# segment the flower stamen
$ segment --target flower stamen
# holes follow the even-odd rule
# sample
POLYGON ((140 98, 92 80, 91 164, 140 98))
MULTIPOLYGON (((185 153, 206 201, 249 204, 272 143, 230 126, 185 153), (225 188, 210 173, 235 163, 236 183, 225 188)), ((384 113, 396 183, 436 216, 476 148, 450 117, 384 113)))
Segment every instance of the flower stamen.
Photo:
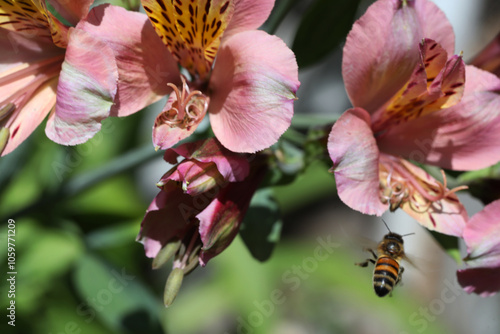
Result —
POLYGON ((406 203, 408 203, 413 211, 421 213, 427 212, 434 203, 441 204, 440 201, 449 197, 457 191, 467 189, 467 186, 459 186, 449 190, 447 188, 447 182, 446 175, 442 169, 441 172, 443 179, 443 183, 432 179, 432 183, 423 179, 412 172, 403 162, 403 160, 396 160, 395 158, 381 157, 380 162, 380 198, 382 203, 389 204, 390 211, 394 211, 406 203))
POLYGON ((159 120, 164 124, 165 124, 175 127, 189 128, 198 123, 199 123, 206 113, 208 109, 209 98, 200 91, 198 90, 190 91, 185 79, 181 76, 182 82, 182 91, 179 90, 178 87, 171 83, 167 85, 172 88, 176 98, 172 104, 170 109, 163 112, 159 120))

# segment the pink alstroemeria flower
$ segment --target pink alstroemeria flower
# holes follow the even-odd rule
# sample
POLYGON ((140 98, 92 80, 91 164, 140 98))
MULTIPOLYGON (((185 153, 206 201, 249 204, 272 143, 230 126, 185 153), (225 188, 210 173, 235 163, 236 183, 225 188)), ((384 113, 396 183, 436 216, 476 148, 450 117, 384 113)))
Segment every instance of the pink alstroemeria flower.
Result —
POLYGON ((177 89, 175 83, 170 84, 174 90, 162 112, 156 119, 153 129, 153 143, 157 149, 167 149, 192 133, 208 112, 212 128, 218 140, 227 148, 236 152, 255 152, 273 145, 290 125, 293 112, 293 105, 299 85, 297 64, 293 53, 282 40, 257 29, 268 18, 275 0, 206 0, 186 1, 142 0, 143 6, 158 34, 182 67, 188 71, 191 78, 177 89))
MULTIPOLYGON (((45 1, 0 1, 0 149, 1 157, 11 152, 30 135, 54 107, 59 74, 68 42, 68 28, 64 25, 47 10, 45 1)), ((49 1, 53 6, 64 9, 64 16, 69 22, 74 23, 85 17, 93 0, 83 1, 71 4, 66 1, 55 1, 49 1)))
POLYGON ((164 157, 166 161, 176 165, 164 175, 158 183, 161 190, 149 207, 141 225, 141 230, 137 238, 144 246, 147 257, 155 258, 153 262, 153 268, 157 268, 165 263, 169 258, 174 257, 173 268, 177 275, 186 275, 199 264, 205 266, 209 260, 223 251, 232 241, 238 232, 243 218, 248 208, 252 197, 266 170, 258 166, 259 159, 255 158, 250 162, 249 156, 229 151, 213 138, 181 145, 177 148, 167 150, 164 157), (177 164, 177 156, 183 156, 183 160, 177 164))
POLYGON ((451 56, 454 46, 454 34, 446 17, 432 2, 425 0, 406 1, 396 0, 381 0, 374 3, 354 25, 345 43, 342 68, 346 89, 354 108, 347 110, 334 125, 329 137, 328 147, 341 200, 352 208, 366 214, 380 215, 388 209, 395 210, 400 207, 429 229, 460 237, 468 215, 454 193, 463 187, 448 190, 444 172, 442 183, 408 160, 455 170, 472 170, 486 167, 500 160, 500 80, 492 74, 464 64, 461 56, 451 56))
POLYGON ((493 295, 500 291, 500 199, 487 205, 483 210, 476 214, 468 221, 464 230, 463 237, 466 244, 468 254, 465 259, 467 267, 466 269, 462 269, 457 272, 458 281, 467 293, 475 293, 484 297, 493 295))
POLYGON ((0 149, 2 156, 9 153, 28 137, 50 112, 46 130, 47 136, 60 144, 71 145, 86 141, 100 129, 100 121, 110 115, 127 115, 159 99, 169 91, 167 84, 180 75, 175 62, 157 37, 144 14, 128 12, 124 8, 102 5, 88 11, 93 0, 70 1, 50 0, 50 4, 75 28, 64 25, 48 11, 45 1, 12 1, 0 1, 0 112, 0 149), (153 52, 145 47, 152 47, 153 52))

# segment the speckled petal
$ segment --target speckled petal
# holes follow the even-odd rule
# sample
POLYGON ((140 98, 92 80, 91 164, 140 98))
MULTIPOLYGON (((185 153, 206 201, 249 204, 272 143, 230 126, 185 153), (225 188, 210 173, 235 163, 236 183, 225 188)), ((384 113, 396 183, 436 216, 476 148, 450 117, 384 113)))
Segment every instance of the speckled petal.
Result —
POLYGON ((500 161, 500 145, 496 145, 500 139, 500 79, 494 75, 471 66, 466 66, 465 91, 461 101, 453 107, 439 111, 392 128, 377 140, 381 151, 400 156, 422 163, 426 163, 454 170, 473 170, 487 167, 500 161))

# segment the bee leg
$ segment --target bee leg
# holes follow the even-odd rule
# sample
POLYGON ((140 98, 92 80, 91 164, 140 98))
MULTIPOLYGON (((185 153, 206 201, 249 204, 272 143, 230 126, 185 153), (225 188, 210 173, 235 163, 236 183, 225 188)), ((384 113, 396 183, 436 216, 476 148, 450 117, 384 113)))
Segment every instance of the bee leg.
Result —
POLYGON ((404 267, 400 266, 400 268, 397 281, 395 282, 396 286, 398 283, 401 283, 401 286, 402 284, 401 279, 402 281, 402 275, 404 271, 404 267))
POLYGON ((368 259, 364 262, 359 263, 355 263, 355 265, 362 267, 367 267, 369 262, 372 262, 370 263, 375 264, 377 259, 377 257, 375 253, 372 249, 366 248, 365 247, 364 251, 368 251, 372 254, 374 259, 368 259))
POLYGON ((370 262, 374 264, 376 263, 375 260, 371 259, 367 259, 365 262, 357 263, 354 264, 361 267, 367 267, 369 262, 370 262))
POLYGON ((365 250, 370 252, 373 256, 374 259, 377 260, 377 256, 375 252, 371 249, 368 248, 366 249, 365 250))

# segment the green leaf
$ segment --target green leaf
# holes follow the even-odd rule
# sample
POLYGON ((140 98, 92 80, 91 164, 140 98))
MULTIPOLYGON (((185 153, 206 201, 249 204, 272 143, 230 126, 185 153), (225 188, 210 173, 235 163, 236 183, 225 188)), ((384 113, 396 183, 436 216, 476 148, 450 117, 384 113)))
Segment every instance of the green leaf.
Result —
POLYGON ((335 1, 329 0, 316 0, 309 8, 303 17, 295 37, 292 48, 296 55, 299 68, 312 65, 320 60, 332 51, 344 40, 352 25, 360 0, 339 0, 335 1))
POLYGON ((163 333, 159 320, 159 310, 164 309, 159 301, 152 296, 130 269, 124 267, 120 268, 114 268, 108 265, 93 255, 88 254, 80 260, 74 273, 74 283, 82 301, 77 311, 82 316, 86 317, 87 321, 98 318, 109 328, 115 332, 124 333, 163 333))
POLYGON ((18 333, 30 333, 75 334, 79 333, 82 334, 86 333, 99 334, 113 334, 110 330, 105 328, 99 321, 87 321, 89 316, 80 314, 79 311, 82 304, 78 302, 73 293, 73 289, 68 285, 66 280, 61 280, 52 282, 51 291, 43 296, 43 312, 37 312, 29 317, 29 322, 35 327, 28 331, 21 331, 18 333))
MULTIPOLYGON (((16 220, 14 242, 10 240, 15 246, 15 267, 12 271, 17 272, 16 281, 16 301, 20 306, 20 312, 30 312, 36 309, 43 301, 43 296, 51 287, 54 281, 69 271, 74 262, 83 254, 83 245, 81 241, 75 234, 59 229, 52 229, 44 228, 31 220, 23 219, 16 220)), ((6 238, 0 244, 3 249, 7 250, 7 233, 3 228, 0 232, 6 238)), ((5 260, 2 256, 1 262, 6 262, 7 251, 5 251, 5 260)), ((0 294, 6 297, 7 293, 0 294)))
POLYGON ((318 201, 328 196, 336 196, 335 180, 333 174, 328 172, 329 165, 325 165, 322 161, 316 160, 311 163, 302 174, 301 174, 295 179, 293 183, 286 185, 273 187, 275 197, 282 211, 287 214, 295 210, 298 210, 313 202, 318 201))
POLYGON ((274 34, 274 33, 279 25, 288 13, 300 0, 279 0, 281 1, 276 1, 275 5, 268 19, 263 25, 262 29, 270 34, 274 34))
POLYGON ((269 188, 258 190, 252 200, 248 211, 244 219, 240 230, 240 234, 245 244, 254 258, 260 261, 265 261, 269 259, 276 243, 280 237, 282 222, 279 207, 273 197, 272 192, 269 188))

